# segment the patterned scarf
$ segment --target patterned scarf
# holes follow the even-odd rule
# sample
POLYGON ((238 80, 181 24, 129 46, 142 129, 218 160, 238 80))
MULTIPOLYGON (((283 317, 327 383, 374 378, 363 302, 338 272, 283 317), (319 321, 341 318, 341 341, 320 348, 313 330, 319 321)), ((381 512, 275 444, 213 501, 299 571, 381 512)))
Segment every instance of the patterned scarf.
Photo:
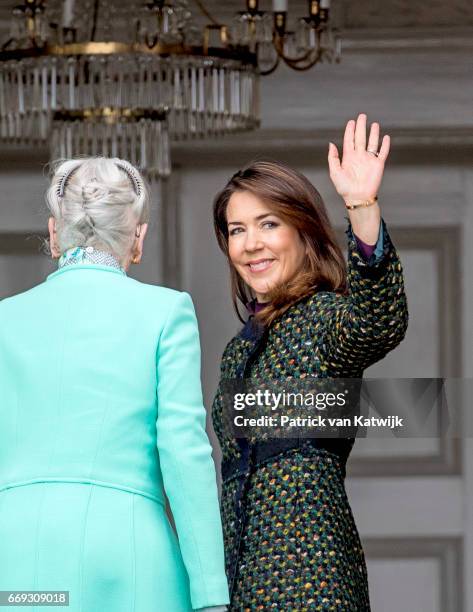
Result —
POLYGON ((81 247, 74 247, 65 251, 60 258, 58 264, 58 268, 74 264, 89 263, 108 266, 121 270, 126 275, 125 271, 121 266, 119 261, 109 252, 98 250, 91 246, 85 247, 79 246, 81 247))

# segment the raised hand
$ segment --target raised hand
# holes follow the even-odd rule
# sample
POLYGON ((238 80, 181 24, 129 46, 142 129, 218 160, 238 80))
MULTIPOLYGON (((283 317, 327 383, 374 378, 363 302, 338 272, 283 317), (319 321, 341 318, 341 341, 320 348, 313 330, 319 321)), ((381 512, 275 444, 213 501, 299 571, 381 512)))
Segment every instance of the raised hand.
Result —
POLYGON ((355 203, 370 200, 377 195, 383 175, 385 162, 388 156, 390 145, 390 138, 386 134, 383 138, 380 149, 378 153, 379 135, 379 123, 372 124, 367 145, 366 138, 366 128, 367 118, 366 114, 360 114, 357 119, 348 121, 345 130, 343 145, 343 156, 341 161, 337 148, 333 143, 329 143, 329 152, 328 157, 330 176, 336 190, 347 203, 355 203))

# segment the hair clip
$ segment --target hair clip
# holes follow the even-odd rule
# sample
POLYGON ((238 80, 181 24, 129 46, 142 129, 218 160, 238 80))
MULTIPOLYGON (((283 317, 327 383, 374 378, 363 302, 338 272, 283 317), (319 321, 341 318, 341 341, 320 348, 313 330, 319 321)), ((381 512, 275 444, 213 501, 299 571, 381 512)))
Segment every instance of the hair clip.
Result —
MULTIPOLYGON (((125 160, 118 159, 114 162, 119 168, 125 172, 132 184, 135 192, 138 197, 140 197, 144 191, 142 182, 133 165, 125 160)), ((82 160, 76 163, 63 174, 56 185, 56 194, 58 198, 63 198, 64 196, 66 186, 68 181, 75 170, 82 164, 82 160)))
POLYGON ((142 182, 137 174, 136 170, 133 165, 125 160, 120 159, 115 161, 116 165, 126 173, 132 183, 134 187, 135 192, 138 197, 142 195, 143 189, 142 182))
POLYGON ((74 171, 81 165, 82 161, 80 161, 73 165, 69 170, 64 173, 59 181, 56 186, 56 194, 58 198, 62 198, 64 195, 65 189, 67 182, 74 171))

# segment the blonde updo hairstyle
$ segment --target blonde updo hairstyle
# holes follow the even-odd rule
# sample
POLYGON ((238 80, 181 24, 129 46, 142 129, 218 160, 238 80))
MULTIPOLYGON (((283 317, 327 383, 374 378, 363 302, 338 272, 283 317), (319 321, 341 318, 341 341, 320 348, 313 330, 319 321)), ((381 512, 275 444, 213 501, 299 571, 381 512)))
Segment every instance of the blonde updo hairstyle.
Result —
POLYGON ((56 223, 57 244, 61 254, 72 247, 89 246, 112 253, 122 262, 127 258, 133 246, 137 224, 148 223, 150 202, 149 189, 139 171, 128 162, 117 158, 91 157, 80 159, 72 159, 56 162, 53 166, 53 173, 50 186, 46 194, 46 203, 56 223))

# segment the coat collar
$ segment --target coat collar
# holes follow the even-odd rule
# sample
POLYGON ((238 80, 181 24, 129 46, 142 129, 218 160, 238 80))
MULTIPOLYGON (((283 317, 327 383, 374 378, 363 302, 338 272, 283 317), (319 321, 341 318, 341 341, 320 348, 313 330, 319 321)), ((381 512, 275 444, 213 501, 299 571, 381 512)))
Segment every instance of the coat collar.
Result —
POLYGON ((75 271, 82 270, 95 270, 108 272, 126 277, 127 276, 125 272, 119 269, 113 268, 109 266, 96 264, 84 263, 80 263, 72 265, 63 267, 48 275, 46 279, 47 281, 60 275, 75 271))
POLYGON ((98 249, 92 246, 77 246, 66 250, 61 256, 58 262, 58 268, 84 263, 96 264, 118 269, 125 272, 117 258, 110 252, 98 249))
POLYGON ((119 261, 112 253, 97 249, 91 246, 78 246, 66 250, 61 256, 58 262, 58 270, 47 277, 47 280, 67 271, 81 269, 91 269, 107 271, 117 273, 126 276, 126 272, 121 266, 119 261))

